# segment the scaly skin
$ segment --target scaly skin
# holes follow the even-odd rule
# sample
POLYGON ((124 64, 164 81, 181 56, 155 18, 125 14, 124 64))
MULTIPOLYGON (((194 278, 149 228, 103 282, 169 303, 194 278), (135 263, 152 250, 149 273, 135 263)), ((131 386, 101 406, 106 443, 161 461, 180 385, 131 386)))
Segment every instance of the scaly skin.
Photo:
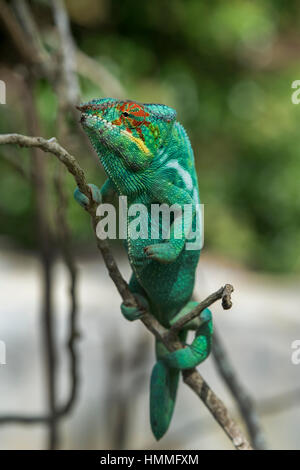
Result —
MULTIPOLYGON (((100 190, 94 185, 90 185, 95 202, 110 202, 114 193, 127 196, 128 205, 141 203, 148 208, 148 217, 149 239, 133 238, 131 223, 127 225, 127 238, 125 245, 132 271, 129 287, 143 305, 167 328, 178 319, 190 311, 196 305, 191 300, 195 278, 195 271, 200 253, 200 246, 192 250, 186 250, 186 234, 196 229, 196 204, 199 204, 198 186, 193 153, 188 137, 183 127, 176 120, 176 111, 164 105, 139 103, 108 98, 94 100, 80 106, 82 126, 89 137, 109 178, 100 190), (185 204, 190 204, 192 208, 184 223, 184 230, 175 223, 175 215, 171 226, 169 239, 163 239, 160 229, 159 239, 151 239, 151 204, 177 204, 177 209, 183 209, 185 204)), ((199 318, 190 322, 180 334, 181 340, 185 341, 187 330, 192 329, 196 330, 194 342, 181 350, 169 353, 160 342, 156 346, 157 362, 152 372, 150 392, 150 417, 153 433, 157 439, 161 438, 168 428, 173 413, 180 370, 192 368, 202 362, 210 352, 212 332, 212 322, 210 310, 205 309, 199 318)), ((141 311, 121 304, 121 310, 125 318, 132 321, 141 317, 141 311)), ((88 202, 86 197, 77 189, 74 194, 77 201, 83 206, 88 202)))

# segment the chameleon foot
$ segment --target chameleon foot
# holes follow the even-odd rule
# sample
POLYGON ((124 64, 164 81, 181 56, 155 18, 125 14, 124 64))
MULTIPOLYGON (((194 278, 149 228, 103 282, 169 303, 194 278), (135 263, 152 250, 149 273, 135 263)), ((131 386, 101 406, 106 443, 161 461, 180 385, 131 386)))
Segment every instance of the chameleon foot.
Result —
POLYGON ((159 243, 161 244, 150 245, 144 248, 144 251, 148 259, 153 259, 162 263, 170 263, 176 260, 177 257, 181 250, 180 250, 178 254, 178 251, 174 245, 170 243, 159 243))
MULTIPOLYGON (((89 203, 89 199, 80 191, 78 187, 77 187, 74 192, 74 197, 75 199, 81 206, 85 208, 87 207, 89 203)), ((98 204, 102 203, 102 198, 101 193, 99 189, 96 185, 92 184, 88 185, 91 191, 93 201, 98 204)))
MULTIPOLYGON (((134 321, 140 319, 144 313, 144 311, 138 308, 134 307, 129 307, 122 303, 121 306, 121 311, 124 317, 129 321, 134 321)), ((134 294, 135 297, 138 301, 145 309, 146 311, 149 307, 149 305, 146 299, 142 295, 138 294, 134 294)))

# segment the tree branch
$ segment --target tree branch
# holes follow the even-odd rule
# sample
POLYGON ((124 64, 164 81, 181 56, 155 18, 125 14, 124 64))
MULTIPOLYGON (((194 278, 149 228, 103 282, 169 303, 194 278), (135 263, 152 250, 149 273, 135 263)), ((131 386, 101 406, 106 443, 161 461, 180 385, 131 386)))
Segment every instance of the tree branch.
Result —
POLYGON ((13 0, 13 7, 17 14, 19 21, 23 28, 24 33, 27 37, 26 43, 30 44, 34 50, 39 63, 44 67, 44 70, 47 74, 52 73, 52 68, 50 55, 44 46, 36 23, 33 15, 27 1, 25 0, 13 0))
POLYGON ((241 415, 244 420, 254 449, 259 450, 263 450, 267 448, 265 437, 261 428, 259 418, 256 411, 253 400, 240 382, 238 377, 233 368, 228 358, 220 337, 215 328, 214 329, 212 348, 212 355, 217 369, 231 393, 236 402, 241 415))
MULTIPOLYGON (((74 177, 80 191, 88 197, 90 202, 87 209, 91 217, 96 239, 97 246, 101 252, 110 276, 114 282, 124 302, 129 305, 138 306, 135 298, 129 290, 127 282, 123 278, 105 240, 100 240, 96 235, 96 227, 98 219, 96 215, 96 205, 92 200, 89 188, 86 181, 84 173, 74 157, 61 147, 55 139, 46 140, 40 137, 32 137, 16 134, 5 134, 0 136, 0 144, 12 144, 19 145, 23 147, 37 147, 46 152, 52 153, 66 166, 68 170, 74 177)), ((215 394, 204 380, 196 369, 183 371, 183 377, 184 381, 197 395, 203 402, 237 449, 242 450, 251 450, 251 446, 240 429, 230 416, 227 409, 223 403, 215 394)), ((176 335, 172 331, 171 339, 168 330, 161 325, 149 312, 145 312, 141 319, 144 324, 159 340, 163 342, 170 351, 174 351, 183 347, 176 335)), ((218 294, 222 298, 223 288, 222 293, 218 294)))
POLYGON ((185 325, 192 320, 200 315, 201 312, 206 308, 207 308, 215 302, 220 299, 222 299, 222 305, 224 309, 229 309, 232 305, 231 298, 231 294, 234 290, 233 285, 227 284, 223 287, 222 287, 217 291, 210 295, 204 300, 197 305, 196 307, 183 317, 179 319, 176 323, 174 323, 170 329, 170 334, 178 333, 183 327, 185 325))
POLYGON ((69 356, 70 380, 70 392, 65 404, 59 410, 59 414, 62 416, 68 413, 72 408, 78 395, 79 373, 78 374, 79 367, 78 365, 79 359, 76 346, 77 341, 80 336, 78 329, 78 319, 77 286, 77 269, 73 257, 71 247, 71 236, 69 226, 66 218, 67 202, 67 198, 64 186, 64 180, 61 173, 62 167, 60 166, 55 174, 54 183, 57 195, 57 207, 56 216, 59 246, 61 250, 62 256, 69 274, 69 292, 70 296, 69 319, 69 327, 67 345, 69 356))
POLYGON ((65 88, 65 92, 67 96, 67 100, 70 104, 74 104, 78 103, 80 95, 79 83, 76 72, 77 68, 76 59, 76 47, 71 34, 69 18, 63 0, 52 0, 51 2, 55 21, 60 41, 59 41, 61 49, 62 59, 62 68, 65 88))

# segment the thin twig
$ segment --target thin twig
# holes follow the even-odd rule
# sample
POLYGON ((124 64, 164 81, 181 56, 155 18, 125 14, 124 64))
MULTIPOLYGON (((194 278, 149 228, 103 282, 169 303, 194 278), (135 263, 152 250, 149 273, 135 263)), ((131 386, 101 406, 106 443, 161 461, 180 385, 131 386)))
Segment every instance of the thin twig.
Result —
POLYGON ((231 298, 231 294, 234 290, 232 285, 226 283, 226 285, 207 297, 206 299, 199 303, 196 307, 183 317, 178 320, 178 321, 174 323, 170 329, 170 334, 178 333, 183 327, 185 325, 192 320, 199 316, 202 311, 207 308, 215 302, 220 299, 222 299, 222 305, 224 309, 229 309, 232 305, 231 298))

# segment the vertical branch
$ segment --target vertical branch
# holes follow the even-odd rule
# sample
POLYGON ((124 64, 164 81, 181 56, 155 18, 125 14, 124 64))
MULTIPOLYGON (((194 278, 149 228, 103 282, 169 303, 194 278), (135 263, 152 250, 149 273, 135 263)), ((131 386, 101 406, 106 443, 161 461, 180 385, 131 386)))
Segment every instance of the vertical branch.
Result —
MULTIPOLYGON (((76 400, 78 393, 78 356, 76 350, 76 341, 79 336, 77 329, 77 271, 71 248, 71 235, 67 220, 67 206, 68 204, 66 192, 64 189, 65 175, 61 166, 59 165, 56 170, 54 182, 57 198, 57 205, 56 216, 58 231, 58 241, 64 262, 69 274, 69 286, 70 300, 68 344, 70 367, 70 392, 69 397, 64 405, 59 411, 60 414, 68 413, 72 408, 76 400)), ((75 44, 72 36, 69 17, 63 0, 51 0, 52 10, 59 39, 60 53, 58 58, 60 70, 58 70, 57 81, 54 87, 58 98, 57 127, 57 133, 60 139, 67 142, 70 136, 66 119, 66 114, 69 109, 74 115, 74 105, 79 101, 80 93, 79 83, 76 71, 77 67, 75 53, 75 44)))
POLYGON ((79 336, 77 329, 77 315, 78 311, 77 296, 77 269, 73 257, 71 247, 71 236, 66 216, 67 200, 66 194, 64 190, 64 181, 61 167, 58 167, 54 182, 58 200, 56 215, 56 222, 58 229, 58 239, 64 262, 67 268, 69 275, 69 289, 70 299, 69 322, 69 326, 68 339, 67 343, 69 352, 70 382, 70 393, 66 403, 59 411, 59 415, 67 414, 72 409, 78 394, 78 356, 76 350, 76 341, 79 336))
POLYGON ((106 392, 105 407, 106 427, 110 443, 112 449, 117 449, 121 450, 126 448, 126 444, 130 430, 128 425, 130 412, 124 386, 127 370, 127 363, 126 358, 122 349, 122 344, 118 335, 118 331, 114 328, 113 334, 115 335, 116 341, 113 343, 108 339, 105 346, 107 361, 107 368, 108 376, 105 384, 106 392))
POLYGON ((27 43, 31 46, 35 53, 40 65, 43 69, 44 73, 51 74, 52 79, 52 67, 49 53, 47 51, 44 46, 39 33, 35 20, 33 16, 30 8, 26 0, 13 0, 12 2, 13 6, 23 30, 27 37, 27 43))
POLYGON ((64 0, 51 0, 55 22, 60 40, 62 59, 62 69, 67 100, 69 104, 75 104, 79 99, 80 93, 78 80, 76 72, 76 50, 72 35, 71 33, 69 17, 64 4, 64 0))
POLYGON ((251 398, 240 382, 229 360, 219 335, 214 328, 212 347, 213 358, 217 369, 231 393, 238 406, 240 413, 244 420, 253 446, 257 450, 263 450, 267 448, 264 435, 260 425, 259 419, 253 402, 251 398))
MULTIPOLYGON (((56 420, 56 387, 55 383, 56 375, 56 361, 53 313, 52 291, 53 283, 52 275, 53 265, 53 241, 48 218, 48 213, 49 203, 47 195, 47 163, 41 154, 40 149, 31 149, 32 157, 32 179, 34 191, 36 208, 36 218, 39 247, 42 270, 43 293, 42 302, 42 324, 47 390, 48 398, 47 398, 50 417, 49 424, 49 430, 48 447, 52 449, 56 448, 58 443, 58 438, 56 420)), ((27 77, 27 83, 24 82, 24 106, 29 134, 39 134, 39 124, 33 96, 33 77, 27 77)))

